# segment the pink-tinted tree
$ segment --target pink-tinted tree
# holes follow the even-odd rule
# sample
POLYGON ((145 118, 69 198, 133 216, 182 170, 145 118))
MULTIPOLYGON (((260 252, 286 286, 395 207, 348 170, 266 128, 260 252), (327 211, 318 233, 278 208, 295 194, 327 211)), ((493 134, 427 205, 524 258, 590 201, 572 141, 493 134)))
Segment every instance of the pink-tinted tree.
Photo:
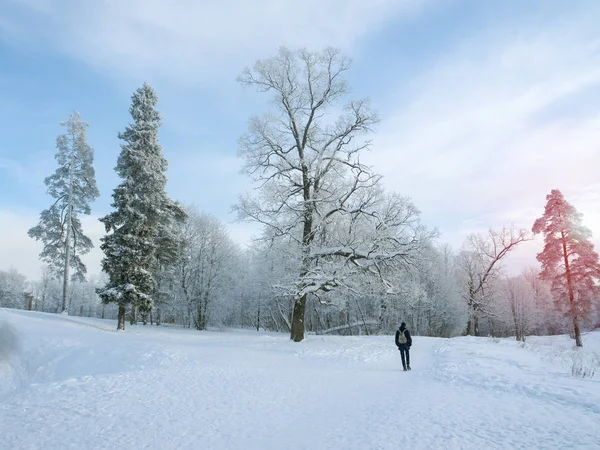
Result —
POLYGON ((555 189, 546 197, 547 202, 543 216, 535 221, 532 230, 535 234, 543 233, 545 245, 543 251, 536 256, 542 267, 540 277, 552 282, 552 293, 556 304, 560 311, 566 314, 572 321, 575 340, 578 347, 582 347, 580 321, 590 313, 594 299, 598 292, 598 283, 600 279, 600 265, 598 256, 591 241, 591 231, 582 225, 582 215, 569 203, 565 199, 561 192, 555 189))

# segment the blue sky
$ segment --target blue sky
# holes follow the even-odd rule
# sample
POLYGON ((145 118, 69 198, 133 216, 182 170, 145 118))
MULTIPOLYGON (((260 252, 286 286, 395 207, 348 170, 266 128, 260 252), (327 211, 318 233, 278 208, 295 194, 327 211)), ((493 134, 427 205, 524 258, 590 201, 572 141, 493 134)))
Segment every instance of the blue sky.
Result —
MULTIPOLYGON (((280 45, 318 50, 329 45, 342 48, 355 62, 348 76, 355 97, 370 96, 381 118, 367 161, 384 176, 386 187, 413 198, 428 225, 440 228, 443 240, 458 248, 467 233, 514 224, 528 228, 542 212, 546 194, 556 187, 584 214, 584 223, 594 231, 596 246, 600 245, 600 50, 600 3, 593 1, 544 1, 360 0, 254 1, 148 1, 6 0, 0 3, 0 242, 0 271, 12 266, 34 278, 40 270, 37 256, 41 247, 25 235, 49 201, 42 180, 54 170, 55 137, 63 131, 59 125, 75 109, 90 123, 88 140, 95 150, 95 166, 101 195, 84 225, 96 242, 103 232, 97 218, 110 211, 111 194, 118 181, 113 169, 120 149, 117 135, 129 122, 128 109, 132 92, 146 80, 158 91, 163 121, 160 139, 169 162, 169 194, 186 203, 194 203, 226 222, 236 240, 247 243, 255 228, 234 222, 229 209, 243 191, 252 188, 238 170, 237 143, 250 115, 267 111, 267 97, 239 87, 234 78, 258 59, 274 55, 280 45)), ((513 271, 534 263, 539 242, 524 245, 509 261, 513 271)), ((98 273, 101 254, 97 249, 88 257, 89 272, 98 273)))

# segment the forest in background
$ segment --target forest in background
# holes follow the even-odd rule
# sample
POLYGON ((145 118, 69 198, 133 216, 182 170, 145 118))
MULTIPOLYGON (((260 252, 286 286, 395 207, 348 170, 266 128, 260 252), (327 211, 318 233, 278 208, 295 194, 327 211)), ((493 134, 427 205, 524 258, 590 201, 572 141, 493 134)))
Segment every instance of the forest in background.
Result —
POLYGON ((242 196, 235 208, 239 218, 263 224, 263 234, 246 249, 234 243, 222 222, 192 205, 181 205, 169 199, 165 192, 167 164, 157 138, 161 120, 156 92, 146 83, 132 96, 132 122, 119 137, 124 142, 116 169, 123 182, 113 191, 114 211, 101 219, 108 229, 102 245, 105 256, 102 277, 86 279, 86 270, 79 257, 91 248, 77 215, 91 213, 91 204, 98 195, 93 172, 93 149, 86 143, 86 124, 76 112, 65 124, 67 132, 57 138, 57 172, 45 179, 54 204, 40 215, 40 223, 28 233, 45 244, 40 258, 48 264, 39 280, 30 281, 14 270, 0 273, 0 306, 113 319, 126 317, 131 324, 176 325, 198 329, 236 327, 288 332, 294 340, 302 340, 305 331, 326 334, 391 334, 403 320, 415 335, 439 336, 474 335, 513 336, 522 341, 528 335, 571 333, 578 342, 580 332, 600 326, 599 289, 600 265, 580 216, 556 189, 548 195, 545 215, 525 230, 511 227, 468 236, 459 250, 439 244, 437 232, 421 224, 419 209, 409 198, 382 188, 379 175, 360 162, 360 154, 370 147, 369 136, 378 118, 366 99, 347 101, 349 88, 343 76, 351 64, 337 49, 314 52, 281 50, 275 57, 259 61, 238 77, 241 84, 272 95, 273 107, 268 113, 250 118, 248 133, 239 140, 245 171, 258 187, 256 197, 242 196), (544 234, 546 246, 538 258, 543 270, 530 269, 518 276, 507 277, 502 270, 503 258, 520 243, 530 239, 534 233, 544 234))

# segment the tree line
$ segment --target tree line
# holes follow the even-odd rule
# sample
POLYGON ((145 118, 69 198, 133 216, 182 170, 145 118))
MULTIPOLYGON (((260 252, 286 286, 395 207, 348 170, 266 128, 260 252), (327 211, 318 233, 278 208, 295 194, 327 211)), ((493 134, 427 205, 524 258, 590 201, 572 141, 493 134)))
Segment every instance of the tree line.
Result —
POLYGON ((281 50, 275 57, 261 60, 238 76, 239 83, 271 96, 273 106, 267 112, 250 118, 248 132, 240 138, 239 153, 245 172, 256 185, 255 195, 243 195, 234 207, 239 219, 262 224, 262 234, 245 250, 234 243, 220 221, 190 205, 183 205, 169 198, 165 190, 167 165, 158 137, 161 122, 156 91, 147 83, 133 93, 130 111, 132 122, 118 137, 122 142, 116 168, 121 181, 113 192, 112 211, 101 219, 107 231, 101 242, 103 277, 85 282, 86 268, 79 258, 93 247, 81 228, 80 214, 91 214, 90 204, 99 196, 93 166, 93 150, 86 141, 86 124, 76 112, 64 124, 68 132, 57 139, 57 171, 45 180, 54 204, 40 214, 40 223, 28 232, 45 245, 39 257, 49 265, 41 280, 26 288, 15 272, 0 273, 0 305, 117 318, 119 329, 125 329, 126 316, 132 324, 177 324, 202 330, 210 326, 248 327, 289 332, 292 340, 303 341, 306 332, 349 334, 391 333, 401 321, 407 322, 415 334, 436 336, 473 335, 515 336, 522 341, 526 335, 570 332, 581 347, 581 331, 600 325, 600 264, 581 216, 557 189, 548 194, 545 211, 530 230, 511 227, 468 236, 459 252, 438 243, 438 232, 422 224, 419 210, 408 197, 384 189, 380 176, 360 158, 371 146, 370 137, 379 118, 366 99, 348 100, 349 88, 345 76, 351 64, 336 48, 317 52, 281 50), (535 234, 543 234, 546 246, 538 256, 542 271, 530 270, 517 277, 507 277, 502 270, 503 257, 535 234), (18 298, 25 291, 29 300, 18 298))

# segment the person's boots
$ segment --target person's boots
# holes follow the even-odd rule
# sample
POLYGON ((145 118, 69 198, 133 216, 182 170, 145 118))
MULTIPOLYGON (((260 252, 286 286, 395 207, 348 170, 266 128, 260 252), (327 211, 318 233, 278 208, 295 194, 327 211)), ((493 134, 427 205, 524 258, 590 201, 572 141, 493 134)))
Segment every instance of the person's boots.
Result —
POLYGON ((403 369, 403 371, 407 371, 408 370, 405 366, 403 369))
POLYGON ((409 366, 408 364, 407 369, 404 370, 411 370, 410 364, 409 366))

